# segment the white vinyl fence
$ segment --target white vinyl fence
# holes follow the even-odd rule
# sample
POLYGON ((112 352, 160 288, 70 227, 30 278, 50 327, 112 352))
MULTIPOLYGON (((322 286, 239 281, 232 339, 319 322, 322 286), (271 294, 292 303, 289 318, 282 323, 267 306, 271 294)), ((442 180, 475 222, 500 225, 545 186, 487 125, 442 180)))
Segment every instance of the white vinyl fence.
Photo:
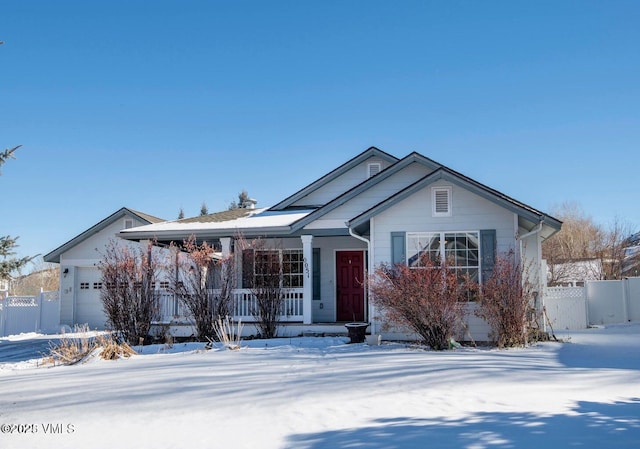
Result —
POLYGON ((544 303, 549 323, 554 330, 573 330, 584 329, 591 325, 613 324, 634 321, 640 321, 640 276, 621 280, 587 281, 584 287, 548 287, 545 292, 544 303))
POLYGON ((36 296, 10 296, 4 299, 0 300, 0 337, 31 332, 50 332, 58 330, 60 321, 60 303, 58 291, 52 291, 50 292, 43 292, 36 296))

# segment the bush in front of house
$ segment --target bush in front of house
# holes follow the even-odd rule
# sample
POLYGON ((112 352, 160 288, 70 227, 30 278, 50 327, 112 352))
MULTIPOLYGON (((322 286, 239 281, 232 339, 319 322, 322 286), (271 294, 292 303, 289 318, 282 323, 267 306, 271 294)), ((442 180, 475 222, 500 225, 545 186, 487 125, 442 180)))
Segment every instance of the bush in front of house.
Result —
POLYGON ((380 309, 384 318, 390 323, 408 328, 417 333, 432 350, 442 350, 449 349, 451 340, 457 332, 463 316, 463 306, 467 299, 468 282, 460 282, 458 274, 445 264, 435 264, 426 257, 421 263, 421 268, 412 268, 402 264, 393 265, 381 264, 370 278, 369 287, 372 302, 380 309))
POLYGON ((140 248, 134 249, 112 240, 107 246, 98 266, 101 272, 102 287, 100 291, 100 296, 107 319, 107 325, 129 344, 136 345, 150 340, 150 331, 152 322, 158 318, 159 308, 158 299, 154 291, 154 287, 159 269, 158 255, 153 252, 153 242, 148 243, 145 251, 140 248))
POLYGON ((476 315, 483 319, 489 324, 494 342, 499 348, 522 346, 526 345, 534 323, 533 293, 532 285, 529 281, 524 268, 517 258, 514 251, 497 256, 491 277, 484 281, 480 290, 476 315))
POLYGON ((235 287, 235 264, 233 255, 218 258, 216 249, 205 241, 198 243, 193 235, 184 241, 181 247, 171 244, 172 254, 169 269, 171 281, 170 289, 183 304, 193 320, 197 341, 210 341, 216 337, 216 320, 233 314, 233 299, 232 292, 235 287))

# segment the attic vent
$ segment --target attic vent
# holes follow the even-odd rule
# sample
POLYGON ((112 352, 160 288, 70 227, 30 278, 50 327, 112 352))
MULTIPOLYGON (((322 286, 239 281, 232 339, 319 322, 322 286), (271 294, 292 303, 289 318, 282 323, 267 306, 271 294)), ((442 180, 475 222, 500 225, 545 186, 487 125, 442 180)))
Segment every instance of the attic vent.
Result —
POLYGON ((124 229, 128 229, 133 227, 133 220, 131 219, 125 219, 124 224, 124 229))
POLYGON ((438 187, 432 189, 433 212, 433 216, 451 216, 451 187, 438 187))
POLYGON ((368 164, 368 177, 372 177, 379 173, 381 170, 381 164, 379 163, 372 163, 368 164))

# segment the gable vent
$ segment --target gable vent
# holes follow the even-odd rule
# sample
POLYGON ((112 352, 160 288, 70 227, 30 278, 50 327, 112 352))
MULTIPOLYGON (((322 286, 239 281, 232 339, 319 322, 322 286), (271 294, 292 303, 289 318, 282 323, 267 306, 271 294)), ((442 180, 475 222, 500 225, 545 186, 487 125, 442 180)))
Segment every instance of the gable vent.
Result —
POLYGON ((451 216, 451 187, 446 187, 444 188, 433 188, 433 216, 451 216))
POLYGON ((372 163, 368 164, 368 177, 372 177, 379 173, 381 170, 381 164, 379 163, 372 163))

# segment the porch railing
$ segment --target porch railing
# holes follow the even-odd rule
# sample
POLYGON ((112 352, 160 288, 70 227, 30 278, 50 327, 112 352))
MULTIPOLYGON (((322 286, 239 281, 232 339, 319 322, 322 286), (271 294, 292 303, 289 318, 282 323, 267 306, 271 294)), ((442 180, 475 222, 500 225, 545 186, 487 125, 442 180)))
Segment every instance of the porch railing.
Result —
MULTIPOLYGON (((168 292, 162 292, 158 294, 160 314, 159 322, 167 323, 188 321, 191 318, 189 312, 182 301, 176 299, 172 293, 168 292)), ((256 297, 250 289, 237 289, 233 291, 233 319, 245 322, 251 322, 256 321, 253 312, 257 305, 256 297)), ((290 289, 283 291, 284 299, 281 311, 281 321, 286 322, 299 322, 303 321, 303 289, 290 289)), ((217 298, 221 290, 211 290, 212 298, 217 298)))

